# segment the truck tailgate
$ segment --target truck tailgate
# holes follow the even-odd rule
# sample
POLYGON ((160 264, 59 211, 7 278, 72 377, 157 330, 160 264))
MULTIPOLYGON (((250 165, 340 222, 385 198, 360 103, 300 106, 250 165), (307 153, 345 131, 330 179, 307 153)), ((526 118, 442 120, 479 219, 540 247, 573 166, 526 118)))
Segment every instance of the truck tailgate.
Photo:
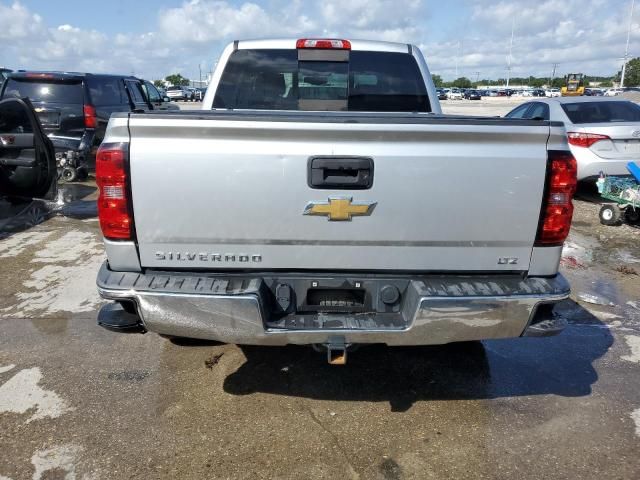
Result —
POLYGON ((129 123, 131 183, 136 236, 142 267, 177 269, 268 269, 454 271, 527 271, 538 225, 546 172, 549 125, 544 122, 514 122, 496 119, 466 119, 417 115, 387 116, 265 115, 250 115, 195 112, 189 115, 131 115, 129 123), (309 161, 312 156, 339 160, 354 157, 372 159, 374 181, 369 189, 310 188, 309 183, 309 161), (340 222, 350 212, 362 214, 340 222), (304 215, 315 205, 317 215, 304 215))

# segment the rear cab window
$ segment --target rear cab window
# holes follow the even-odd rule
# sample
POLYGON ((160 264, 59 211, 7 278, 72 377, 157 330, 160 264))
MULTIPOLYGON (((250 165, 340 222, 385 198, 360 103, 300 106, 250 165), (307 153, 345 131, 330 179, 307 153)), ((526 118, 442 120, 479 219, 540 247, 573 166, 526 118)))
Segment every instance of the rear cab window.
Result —
POLYGON ((232 109, 359 111, 390 112, 431 112, 428 95, 420 70, 413 56, 408 53, 339 50, 335 51, 304 50, 282 49, 241 49, 232 53, 224 70, 213 101, 213 108, 232 109))
POLYGON ((640 121, 640 106, 631 102, 625 101, 599 101, 595 102, 562 103, 562 108, 573 124, 600 123, 631 122, 636 122, 640 121))

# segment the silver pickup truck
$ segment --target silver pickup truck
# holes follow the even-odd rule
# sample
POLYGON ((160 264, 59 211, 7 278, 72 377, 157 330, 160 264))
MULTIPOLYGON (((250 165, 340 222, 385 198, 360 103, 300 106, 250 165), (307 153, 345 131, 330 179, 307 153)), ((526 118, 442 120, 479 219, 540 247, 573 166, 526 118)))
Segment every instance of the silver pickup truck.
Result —
POLYGON ((558 270, 562 247, 569 230, 577 170, 561 123, 442 115, 430 74, 421 52, 413 45, 363 41, 296 39, 234 42, 222 54, 200 111, 113 114, 97 157, 98 208, 108 259, 99 271, 97 283, 101 297, 116 301, 102 308, 97 322, 112 330, 153 331, 167 336, 209 339, 232 343, 266 345, 309 344, 326 348, 331 363, 344 363, 350 344, 422 345, 496 338, 552 335, 562 330, 564 321, 553 314, 553 305, 569 295, 569 286, 558 270))

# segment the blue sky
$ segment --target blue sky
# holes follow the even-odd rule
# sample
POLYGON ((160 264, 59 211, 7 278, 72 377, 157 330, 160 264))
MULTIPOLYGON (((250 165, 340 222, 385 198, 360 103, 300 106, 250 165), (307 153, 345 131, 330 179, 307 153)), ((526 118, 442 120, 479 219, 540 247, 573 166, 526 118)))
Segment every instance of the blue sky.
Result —
MULTIPOLYGON (((457 76, 496 78, 505 76, 511 26, 515 29, 512 60, 513 75, 550 75, 553 63, 559 63, 557 73, 582 72, 589 74, 610 75, 619 69, 624 52, 629 15, 630 0, 452 0, 448 2, 421 0, 324 0, 320 2, 297 0, 242 0, 130 1, 118 0, 96 2, 75 0, 60 2, 40 0, 0 0, 0 64, 11 68, 101 71, 132 73, 152 79, 178 72, 193 78, 198 77, 198 64, 209 70, 225 43, 237 38, 328 36, 347 38, 373 38, 414 43, 422 49, 433 72, 450 79, 457 76)), ((640 30, 634 15, 630 51, 632 55, 640 56, 640 30)))

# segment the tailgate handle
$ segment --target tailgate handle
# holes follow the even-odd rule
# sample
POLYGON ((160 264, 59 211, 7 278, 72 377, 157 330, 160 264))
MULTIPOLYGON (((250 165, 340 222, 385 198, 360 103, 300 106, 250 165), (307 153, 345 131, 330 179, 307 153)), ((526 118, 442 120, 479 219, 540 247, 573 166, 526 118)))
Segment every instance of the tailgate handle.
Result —
POLYGON ((366 157, 311 157, 308 163, 308 184, 311 188, 318 189, 370 189, 373 183, 373 173, 374 166, 373 159, 366 157))

